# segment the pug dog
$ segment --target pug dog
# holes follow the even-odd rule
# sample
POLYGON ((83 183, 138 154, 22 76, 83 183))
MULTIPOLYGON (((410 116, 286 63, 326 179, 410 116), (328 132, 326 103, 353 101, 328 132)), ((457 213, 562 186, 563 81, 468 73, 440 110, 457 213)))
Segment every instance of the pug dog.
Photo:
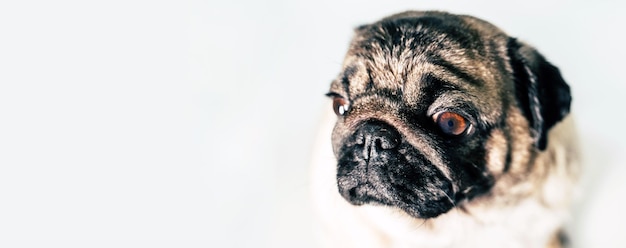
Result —
POLYGON ((339 76, 332 82, 328 96, 332 101, 333 114, 323 131, 332 137, 321 136, 313 165, 312 179, 313 201, 322 227, 323 247, 525 247, 563 247, 568 243, 563 231, 578 176, 577 148, 573 122, 570 116, 570 89, 557 68, 546 60, 536 49, 510 36, 490 23, 474 17, 440 12, 419 12, 411 11, 390 16, 377 22, 356 28, 339 76))

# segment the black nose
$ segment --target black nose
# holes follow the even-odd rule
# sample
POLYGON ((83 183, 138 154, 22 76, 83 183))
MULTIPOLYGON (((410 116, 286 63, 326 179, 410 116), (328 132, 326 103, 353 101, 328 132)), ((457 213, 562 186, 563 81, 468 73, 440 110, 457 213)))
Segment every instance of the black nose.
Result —
POLYGON ((400 143, 400 134, 396 129, 386 123, 378 122, 369 122, 360 127, 355 133, 356 139, 355 141, 357 145, 362 146, 364 159, 369 160, 378 156, 385 150, 391 150, 397 148, 400 143))

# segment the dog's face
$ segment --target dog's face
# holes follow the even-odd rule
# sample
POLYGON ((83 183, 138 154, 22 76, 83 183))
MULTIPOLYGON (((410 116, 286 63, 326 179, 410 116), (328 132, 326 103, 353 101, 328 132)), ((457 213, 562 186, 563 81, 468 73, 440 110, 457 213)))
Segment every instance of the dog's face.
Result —
POLYGON ((437 12, 406 12, 382 20, 376 23, 359 27, 351 44, 341 72, 331 86, 330 93, 338 119, 333 134, 333 147, 337 160, 337 182, 340 193, 350 203, 357 205, 372 203, 396 207, 417 218, 433 218, 479 196, 488 196, 499 174, 516 173, 521 179, 525 170, 511 170, 515 166, 525 166, 532 158, 516 160, 516 156, 529 157, 546 148, 548 130, 568 113, 570 102, 569 88, 555 68, 533 49, 511 38, 490 24, 474 18, 437 12))

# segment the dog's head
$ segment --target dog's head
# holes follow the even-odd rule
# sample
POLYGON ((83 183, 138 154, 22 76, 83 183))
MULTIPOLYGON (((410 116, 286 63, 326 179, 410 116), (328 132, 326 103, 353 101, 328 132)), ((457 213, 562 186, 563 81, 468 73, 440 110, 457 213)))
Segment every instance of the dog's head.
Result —
POLYGON ((466 201, 488 194, 500 174, 517 173, 522 178, 525 170, 511 171, 512 165, 528 163, 532 154, 547 149, 547 131, 569 113, 570 99, 569 88, 560 75, 559 71, 532 48, 508 36, 497 28, 479 19, 438 12, 406 12, 386 18, 376 23, 357 28, 340 74, 333 82, 328 94, 333 100, 333 108, 338 117, 332 138, 334 152, 337 158, 337 181, 340 194, 349 202, 356 205, 371 203, 397 207, 417 218, 429 218, 437 216, 466 201))

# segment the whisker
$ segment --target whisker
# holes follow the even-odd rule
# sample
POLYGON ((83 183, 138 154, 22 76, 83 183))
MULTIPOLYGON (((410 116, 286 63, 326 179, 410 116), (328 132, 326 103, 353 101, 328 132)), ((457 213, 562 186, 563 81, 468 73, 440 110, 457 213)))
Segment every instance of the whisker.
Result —
POLYGON ((454 200, 444 191, 442 189, 438 189, 439 191, 443 193, 451 204, 456 208, 456 204, 454 200))
POLYGON ((484 178, 488 178, 492 177, 488 174, 488 172, 480 168, 474 163, 470 163, 470 165, 478 171, 481 172, 481 176, 483 176, 484 178))
POLYGON ((476 187, 475 185, 472 185, 468 187, 462 191, 463 194, 467 194, 468 193, 476 187))
POLYGON ((429 219, 424 219, 424 220, 421 224, 417 226, 415 230, 417 230, 421 228, 429 219))

